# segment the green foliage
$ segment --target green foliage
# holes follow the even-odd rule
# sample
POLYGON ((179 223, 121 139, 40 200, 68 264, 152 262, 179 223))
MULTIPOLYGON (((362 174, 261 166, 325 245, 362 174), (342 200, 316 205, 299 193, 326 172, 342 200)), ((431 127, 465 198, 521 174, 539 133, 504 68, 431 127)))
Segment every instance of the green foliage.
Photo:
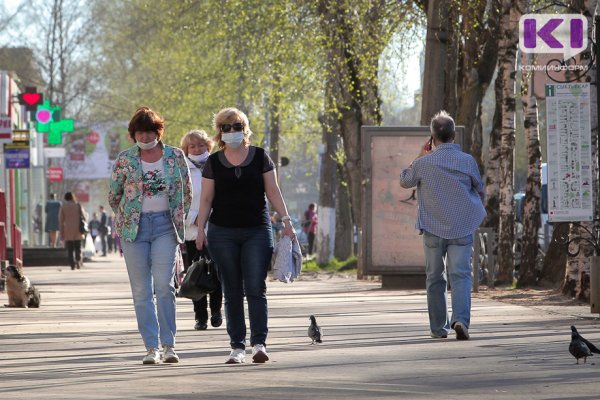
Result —
POLYGON ((319 265, 315 260, 308 260, 303 262, 302 270, 308 272, 317 272, 324 271, 329 272, 352 271, 356 270, 357 266, 357 256, 352 256, 347 259, 343 261, 341 261, 335 258, 328 263, 319 265))
MULTIPOLYGON (((254 144, 269 148, 270 126, 274 120, 280 121, 279 154, 290 158, 290 165, 280 170, 282 188, 292 214, 300 214, 307 203, 316 200, 321 127, 318 118, 325 105, 325 85, 328 68, 337 68, 334 79, 342 83, 352 96, 366 105, 364 123, 380 120, 370 115, 379 113, 379 101, 376 93, 380 56, 393 34, 407 26, 423 22, 411 1, 390 2, 382 0, 306 1, 278 0, 130 0, 95 0, 92 6, 101 35, 98 44, 104 57, 97 61, 104 74, 106 91, 101 95, 103 106, 98 108, 96 115, 104 114, 106 119, 127 121, 138 106, 145 105, 156 108, 166 119, 165 142, 177 145, 184 134, 191 129, 203 129, 212 134, 212 116, 223 107, 235 106, 246 112, 250 120, 254 144), (329 53, 337 45, 352 61, 338 59, 338 64, 330 64, 329 53), (337 18, 329 20, 319 11, 325 9, 337 18), (355 74, 346 74, 346 68, 352 69, 355 74)), ((334 105, 338 111, 351 106, 333 93, 334 105)))

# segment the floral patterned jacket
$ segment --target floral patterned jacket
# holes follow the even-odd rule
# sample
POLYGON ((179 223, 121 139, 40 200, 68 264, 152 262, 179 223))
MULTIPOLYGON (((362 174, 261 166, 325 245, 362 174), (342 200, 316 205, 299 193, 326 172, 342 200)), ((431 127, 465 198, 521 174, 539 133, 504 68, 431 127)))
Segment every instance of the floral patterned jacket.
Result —
MULTIPOLYGON (((124 240, 131 242, 136 239, 142 206, 143 193, 142 188, 142 178, 143 174, 140 155, 140 150, 137 146, 133 146, 119 154, 114 165, 109 190, 108 201, 115 214, 115 233, 124 240)), ((159 142, 163 149, 164 174, 168 187, 167 191, 171 216, 177 235, 178 242, 183 244, 185 233, 184 221, 190 207, 192 198, 192 185, 189 170, 182 150, 159 142)))

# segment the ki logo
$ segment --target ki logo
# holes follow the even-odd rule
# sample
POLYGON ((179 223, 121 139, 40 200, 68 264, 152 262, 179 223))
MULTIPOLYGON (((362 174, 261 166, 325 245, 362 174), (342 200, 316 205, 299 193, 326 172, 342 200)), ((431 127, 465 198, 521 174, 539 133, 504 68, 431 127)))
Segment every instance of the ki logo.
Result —
POLYGON ((521 17, 519 21, 519 46, 521 50, 526 53, 562 53, 565 60, 574 56, 585 50, 588 44, 587 29, 588 31, 588 22, 584 15, 578 14, 526 14, 521 17))

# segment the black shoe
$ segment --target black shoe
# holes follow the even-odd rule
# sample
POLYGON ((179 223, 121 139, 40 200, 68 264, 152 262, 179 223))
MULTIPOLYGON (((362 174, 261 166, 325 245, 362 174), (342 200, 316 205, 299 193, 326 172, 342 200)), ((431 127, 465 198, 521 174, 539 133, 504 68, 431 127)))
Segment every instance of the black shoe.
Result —
POLYGON ((216 328, 221 326, 223 321, 221 312, 215 312, 217 313, 213 313, 211 317, 211 326, 216 328))
POLYGON ((75 265, 71 265, 71 270, 75 270, 75 265))
POLYGON ((208 323, 197 320, 196 321, 194 328, 196 330, 206 330, 207 328, 207 324, 208 323))

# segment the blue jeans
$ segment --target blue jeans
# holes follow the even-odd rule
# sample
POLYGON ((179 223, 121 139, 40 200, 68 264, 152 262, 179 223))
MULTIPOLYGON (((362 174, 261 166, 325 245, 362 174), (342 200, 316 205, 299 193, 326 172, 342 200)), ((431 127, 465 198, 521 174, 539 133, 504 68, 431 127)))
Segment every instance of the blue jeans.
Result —
POLYGON ((122 241, 122 248, 129 276, 138 327, 146 348, 159 348, 159 332, 161 345, 175 346, 176 324, 176 302, 174 280, 176 255, 178 246, 175 229, 169 211, 159 212, 141 213, 137 236, 134 242, 122 241), (154 293, 156 297, 156 306, 154 300, 154 293))
POLYGON ((455 239, 444 239, 424 231, 423 238, 426 263, 426 282, 428 309, 431 332, 438 335, 447 334, 455 322, 462 322, 467 329, 470 324, 471 294, 472 281, 470 261, 472 250, 473 235, 455 239), (451 289, 452 316, 449 321, 448 316, 447 292, 447 273, 449 277, 451 289))
POLYGON ((210 253, 217 266, 223 290, 227 329, 230 339, 230 346, 234 349, 245 349, 246 329, 244 309, 244 294, 247 299, 251 334, 250 339, 250 345, 265 344, 268 331, 267 323, 268 315, 266 292, 266 278, 272 255, 273 247, 272 234, 269 226, 262 226, 247 228, 230 228, 209 224, 207 238, 210 253))

